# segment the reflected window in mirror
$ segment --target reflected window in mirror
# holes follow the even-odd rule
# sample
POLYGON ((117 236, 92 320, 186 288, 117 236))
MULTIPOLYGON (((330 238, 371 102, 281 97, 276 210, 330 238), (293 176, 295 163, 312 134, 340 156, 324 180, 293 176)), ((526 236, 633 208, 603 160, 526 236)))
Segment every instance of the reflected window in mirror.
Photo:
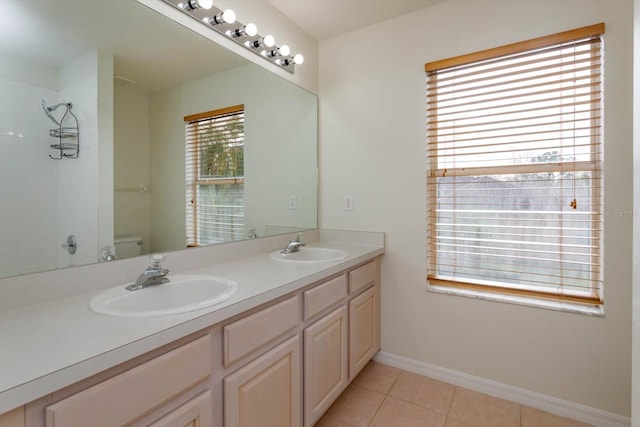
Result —
POLYGON ((191 247, 235 241, 245 239, 244 224, 244 105, 239 105, 218 110, 210 111, 185 117, 186 141, 186 219, 187 247, 191 247))

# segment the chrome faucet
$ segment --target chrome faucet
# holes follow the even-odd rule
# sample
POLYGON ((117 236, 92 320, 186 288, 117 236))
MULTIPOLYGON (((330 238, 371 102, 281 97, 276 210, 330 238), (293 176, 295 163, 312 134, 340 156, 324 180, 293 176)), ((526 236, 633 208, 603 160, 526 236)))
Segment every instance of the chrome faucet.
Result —
POLYGON ((151 265, 149 266, 141 273, 133 284, 127 286, 125 289, 131 291, 142 289, 148 286, 161 284, 169 282, 169 278, 165 277, 169 274, 169 270, 162 267, 162 263, 165 259, 164 256, 157 254, 150 257, 153 261, 151 265))
POLYGON ((302 234, 298 233, 288 244, 281 252, 283 254, 290 254, 299 250, 301 246, 305 246, 304 242, 300 240, 302 234))

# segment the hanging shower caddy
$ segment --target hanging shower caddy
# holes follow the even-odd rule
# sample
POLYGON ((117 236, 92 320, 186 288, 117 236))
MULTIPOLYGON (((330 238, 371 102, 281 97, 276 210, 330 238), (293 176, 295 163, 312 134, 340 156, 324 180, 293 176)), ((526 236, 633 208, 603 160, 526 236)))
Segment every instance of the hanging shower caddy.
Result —
POLYGON ((58 142, 49 146, 59 152, 55 155, 49 155, 50 158, 58 160, 65 158, 70 158, 74 159, 78 158, 79 150, 79 129, 77 117, 72 113, 72 102, 60 103, 53 106, 47 106, 43 99, 42 106, 49 119, 53 121, 58 126, 50 131, 50 136, 56 138, 58 142), (66 110, 59 122, 51 113, 61 107, 64 107, 66 110))

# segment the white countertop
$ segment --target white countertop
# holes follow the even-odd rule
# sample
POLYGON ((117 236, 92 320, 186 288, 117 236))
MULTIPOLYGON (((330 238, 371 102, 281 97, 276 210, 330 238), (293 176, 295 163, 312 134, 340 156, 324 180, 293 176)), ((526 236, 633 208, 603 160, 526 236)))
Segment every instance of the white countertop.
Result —
POLYGON ((377 244, 368 239, 362 244, 347 244, 334 241, 310 244, 309 246, 319 246, 344 250, 349 254, 348 258, 339 262, 308 264, 288 263, 272 259, 269 251, 243 258, 183 271, 179 274, 203 274, 228 278, 237 282, 238 290, 231 298, 211 307, 183 314, 152 318, 122 318, 94 313, 89 307, 89 300, 102 290, 95 290, 35 304, 0 311, 0 414, 185 336, 213 325, 251 308, 298 289, 384 253, 383 236, 377 244))

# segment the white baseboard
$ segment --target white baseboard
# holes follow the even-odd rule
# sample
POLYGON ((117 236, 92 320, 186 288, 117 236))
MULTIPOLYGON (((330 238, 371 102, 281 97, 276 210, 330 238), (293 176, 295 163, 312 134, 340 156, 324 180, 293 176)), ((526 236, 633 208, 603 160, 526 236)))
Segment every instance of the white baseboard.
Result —
POLYGON ((376 354, 373 360, 398 368, 480 392, 552 413, 561 416, 570 418, 599 427, 631 427, 631 422, 630 418, 611 413, 594 408, 534 392, 441 367, 381 351, 376 354))

